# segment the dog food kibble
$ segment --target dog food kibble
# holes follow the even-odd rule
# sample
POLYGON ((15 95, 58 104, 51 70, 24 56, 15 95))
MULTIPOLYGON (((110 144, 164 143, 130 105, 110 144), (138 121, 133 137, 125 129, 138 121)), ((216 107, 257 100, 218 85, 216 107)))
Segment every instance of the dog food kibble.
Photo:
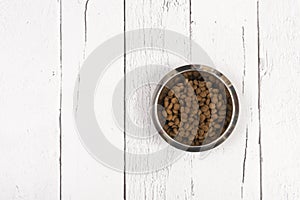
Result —
POLYGON ((225 85, 218 79, 212 75, 206 72, 189 71, 178 75, 171 79, 163 89, 159 97, 159 100, 161 107, 159 114, 160 122, 163 128, 170 137, 181 143, 192 146, 201 146, 212 142, 222 135, 230 123, 232 112, 232 101, 229 93, 225 85))

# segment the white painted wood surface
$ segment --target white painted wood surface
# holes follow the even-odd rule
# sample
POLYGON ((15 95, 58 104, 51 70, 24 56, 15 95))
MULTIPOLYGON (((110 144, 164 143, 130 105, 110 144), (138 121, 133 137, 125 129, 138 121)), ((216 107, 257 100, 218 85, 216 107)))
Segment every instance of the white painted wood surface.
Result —
MULTIPOLYGON (((96 47, 109 38, 123 31, 123 2, 121 1, 81 1, 74 0, 72 1, 62 1, 62 53, 63 79, 62 86, 63 84, 62 129, 62 199, 80 200, 85 199, 94 200, 99 199, 122 199, 123 195, 123 174, 116 172, 97 162, 87 151, 83 145, 76 130, 73 113, 73 95, 75 83, 81 66, 87 57, 96 47)), ((123 72, 123 64, 118 68, 123 72)))
POLYGON ((58 123, 59 115, 59 101, 60 97, 59 86, 59 21, 58 14, 59 4, 55 1, 33 1, 0 1, 0 30, 1 40, 0 44, 1 58, 0 87, 1 95, 0 106, 1 110, 0 119, 1 123, 0 130, 1 139, 0 144, 0 199, 59 199, 59 127, 58 123))
MULTIPOLYGON (((170 29, 189 37, 190 28, 189 17, 190 16, 189 3, 187 0, 172 1, 162 1, 158 0, 150 1, 128 0, 125 8, 126 16, 126 30, 128 31, 137 29, 150 28, 170 29)), ((184 190, 189 190, 190 186, 190 180, 186 181, 184 177, 190 173, 188 161, 180 161, 171 167, 167 167, 159 171, 145 174, 126 174, 126 187, 125 189, 126 199, 184 199, 190 192, 184 190), (182 186, 178 188, 178 183, 182 186), (175 182, 172 176, 175 176, 175 182)), ((173 58, 166 51, 155 51, 147 49, 143 49, 126 57, 126 71, 129 72, 141 66, 158 65, 169 66, 173 68, 187 63, 173 56, 173 58)), ((141 140, 133 139, 130 135, 126 139, 126 151, 136 153, 147 152, 151 153, 160 150, 165 143, 158 135, 158 137, 141 140)), ((138 116, 138 112, 146 113, 151 105, 152 96, 149 90, 153 92, 157 85, 147 85, 136 92, 142 97, 135 100, 136 107, 142 106, 142 110, 133 110, 133 115, 138 116)), ((127 85, 132 84, 136 87, 138 87, 139 80, 143 79, 150 80, 153 73, 161 77, 167 72, 164 70, 152 70, 145 67, 145 73, 141 74, 137 73, 133 79, 128 80, 127 85)), ((147 33, 141 31, 140 36, 145 42, 144 47, 151 46, 158 42, 164 43, 168 35, 164 35, 164 31, 161 31, 162 38, 148 37, 147 33)), ((141 166, 151 169, 151 165, 148 161, 140 162, 133 160, 126 159, 126 168, 135 169, 141 166)), ((130 119, 126 119, 126 132, 133 132, 134 135, 147 135, 151 134, 151 130, 146 128, 141 131, 140 129, 132 129, 130 126, 130 119)), ((132 121, 144 128, 150 125, 150 116, 145 119, 135 118, 132 121)), ((185 56, 189 56, 190 52, 190 43, 178 43, 184 50, 185 56)), ((137 38, 126 37, 126 45, 127 49, 136 43, 137 38)), ((127 98, 131 97, 127 92, 127 98)))
MULTIPOLYGON (((300 74, 300 34, 300 2, 296 0, 281 1, 277 0, 235 0, 231 1, 165 0, 140 1, 136 0, 94 0, 30 1, 0 0, 0 51, 3 62, 0 74, 0 118, 1 122, 0 131, 0 199, 24 199, 28 200, 51 199, 128 199, 132 200, 147 199, 197 199, 217 200, 222 199, 265 199, 296 200, 300 198, 299 149, 299 112, 300 94, 298 78, 300 74), (208 154, 198 153, 185 153, 181 159, 160 171, 145 174, 119 173, 98 163, 86 150, 80 142, 73 119, 73 90, 80 67, 89 54, 99 45, 111 37, 124 31, 146 28, 157 28, 173 30, 193 39, 208 53, 217 68, 230 78, 237 89, 241 105, 241 113, 239 123, 234 132, 226 142, 208 154)), ((113 63, 115 74, 122 75, 124 69, 128 72, 144 65, 161 64, 174 67, 187 63, 163 51, 142 50, 120 58, 113 63)), ((101 103, 96 105, 99 123, 107 120, 106 126, 108 137, 112 133, 117 133, 116 143, 120 149, 137 153, 154 152, 166 144, 159 138, 144 140, 133 139, 129 133, 123 138, 123 131, 106 119, 101 119, 101 103)), ((139 89, 136 94, 126 94, 127 103, 132 121, 144 127, 149 125, 150 121, 149 117, 141 118, 150 104, 152 84, 139 89), (137 98, 133 95, 143 95, 143 98, 137 98)), ((146 166, 150 163, 139 163, 125 158, 125 169, 146 166)), ((151 77, 145 67, 145 72, 136 77, 135 81, 125 83, 137 86, 136 82, 151 77)), ((104 90, 96 101, 108 102, 110 94, 104 90)), ((190 43, 177 43, 185 49, 186 55, 190 56, 190 43)), ((125 43, 127 49, 134 44, 135 38, 127 37, 125 43)), ((144 37, 145 44, 152 44, 151 37, 144 37)), ((131 131, 129 119, 125 119, 127 129, 131 131)), ((164 36, 157 42, 164 42, 164 36)), ((133 128, 133 134, 140 134, 133 128)), ((161 75, 161 71, 156 71, 157 75, 161 75)), ((151 133, 146 130, 143 134, 151 133)))
POLYGON ((1 57, 0 88, 1 94, 0 107, 1 111, 0 118, 0 134, 1 138, 0 143, 0 199, 43 199, 48 200, 59 199, 59 114, 60 84, 59 53, 59 13, 58 15, 59 4, 55 1, 30 1, 0 1, 0 32, 1 40, 0 45, 1 57))
POLYGON ((263 199, 300 199, 300 178, 299 169, 300 165, 299 152, 300 148, 299 143, 299 114, 300 92, 299 85, 300 65, 300 36, 300 29, 299 15, 300 1, 260 1, 259 4, 260 56, 260 105, 261 117, 260 124, 261 128, 262 166, 262 193, 263 199))
POLYGON ((213 0, 205 3, 201 1, 192 1, 192 38, 204 48, 211 57, 217 69, 224 73, 232 82, 236 89, 239 96, 241 109, 239 123, 234 132, 225 142, 210 153, 206 159, 198 160, 196 154, 192 160, 192 170, 191 177, 194 183, 194 199, 259 199, 259 156, 258 134, 257 107, 256 95, 257 97, 257 53, 256 8, 256 2, 252 1, 242 1, 236 0, 228 2, 222 2, 213 0), (255 116, 251 120, 251 114, 255 116))

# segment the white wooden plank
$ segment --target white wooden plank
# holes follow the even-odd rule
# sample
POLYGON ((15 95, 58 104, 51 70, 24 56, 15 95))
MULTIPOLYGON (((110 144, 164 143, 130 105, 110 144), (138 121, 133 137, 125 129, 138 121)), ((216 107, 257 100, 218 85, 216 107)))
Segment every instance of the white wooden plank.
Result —
MULTIPOLYGON (((155 43, 164 43, 168 34, 163 30, 168 29, 175 31, 184 35, 188 38, 190 29, 189 24, 189 1, 185 0, 175 1, 161 1, 157 0, 147 1, 127 0, 125 9, 126 13, 126 30, 128 31, 136 29, 155 28, 163 29, 161 33, 161 38, 158 38, 153 35, 148 35, 146 31, 141 31, 137 37, 126 37, 126 50, 136 45, 137 40, 143 40, 144 44, 139 51, 126 55, 126 72, 128 73, 140 67, 144 67, 142 72, 135 75, 133 79, 127 79, 127 91, 126 95, 128 108, 134 108, 127 111, 132 118, 126 120, 126 151, 130 153, 134 153, 138 154, 143 153, 150 155, 162 148, 167 144, 158 136, 146 139, 133 139, 132 134, 139 136, 151 135, 152 131, 148 128, 151 120, 148 113, 151 103, 152 93, 156 86, 151 84, 141 87, 140 83, 144 80, 153 80, 152 76, 161 77, 169 70, 159 69, 151 70, 152 65, 160 65, 167 66, 174 68, 187 63, 187 62, 162 50, 155 51, 142 48, 148 46, 155 46, 155 43), (138 98, 134 98, 134 95, 128 93, 129 85, 138 88, 135 93, 138 98), (131 120, 144 129, 132 128, 131 124, 131 120)), ((180 193, 177 193, 177 188, 173 185, 189 185, 190 181, 186 182, 172 182, 169 175, 170 171, 173 168, 167 167, 161 170, 149 173, 136 174, 126 173, 126 199, 175 199, 176 195, 178 199, 185 199, 184 189, 180 187, 180 193)), ((137 170, 143 167, 152 169, 153 163, 146 162, 141 162, 127 158, 126 161, 126 170, 137 170)), ((174 40, 175 43, 184 49, 184 56, 188 57, 190 50, 189 42, 179 41, 174 40)), ((177 167, 186 169, 186 162, 177 167)), ((186 173, 174 175, 180 179, 186 173)))
MULTIPOLYGON (((189 25, 190 1, 155 1, 145 2, 126 0, 126 30, 151 27, 174 30, 189 36, 191 30, 192 36, 210 55, 218 68, 232 80, 238 90, 241 102, 241 116, 239 125, 229 140, 213 151, 203 160, 203 154, 187 154, 179 161, 159 172, 139 175, 126 174, 126 199, 132 199, 299 199, 299 173, 298 138, 297 131, 299 127, 297 108, 299 102, 299 57, 299 2, 293 0, 279 1, 260 0, 257 8, 257 2, 235 0, 230 2, 210 1, 191 1, 192 9, 192 30, 189 25), (259 134, 261 134, 261 144, 259 144, 259 134)), ((0 187, 0 199, 59 199, 60 192, 59 161, 59 120, 60 80, 59 55, 59 1, 34 2, 0 1, 0 34, 2 39, 0 46, 4 67, 0 74, 0 90, 3 97, 0 101, 2 111, 0 133, 3 139, 0 143, 1 158, 0 187)), ((72 106, 74 84, 80 66, 89 53, 99 44, 113 35, 123 31, 123 1, 63 1, 62 16, 62 56, 63 77, 62 142, 62 179, 63 199, 123 199, 123 174, 111 170, 99 164, 84 149, 75 130, 72 106)), ((143 50, 127 56, 126 67, 127 72, 140 66, 150 64, 165 64, 174 67, 185 62, 164 52, 150 52, 143 50)), ((136 153, 141 152, 153 152, 165 144, 158 138, 146 141, 132 140, 129 133, 126 139, 127 151, 136 153)), ((134 121, 145 126, 150 122, 148 118, 141 120, 142 114, 133 106, 142 103, 146 107, 150 105, 149 91, 155 87, 149 86, 136 92, 145 96, 138 101, 134 100, 139 96, 127 95, 132 104, 130 114, 134 121)), ((152 166, 147 163, 136 163, 129 159, 126 164, 127 168, 137 168, 141 165, 152 166)), ((123 72, 122 57, 114 65, 119 77, 123 72)), ((109 122, 105 129, 123 134, 109 122)), ((138 80, 149 78, 149 74, 139 74, 138 80)), ((126 43, 127 47, 134 44, 133 38, 128 38, 126 43)), ((189 43, 183 45, 187 54, 189 54, 189 43)), ((145 38, 145 43, 151 43, 151 38, 145 38)), ((107 102, 107 99, 100 98, 99 102, 107 102)), ((122 140, 117 145, 122 148, 122 140)), ((111 95, 107 90, 104 96, 111 95)), ((162 43, 164 39, 162 30, 162 43)))
POLYGON ((299 50, 300 42, 299 36, 300 30, 300 15, 299 13, 300 5, 299 1, 290 0, 286 1, 277 1, 261 0, 259 3, 259 16, 260 48, 260 105, 261 119, 260 124, 261 128, 262 160, 262 195, 263 199, 300 199, 300 174, 299 169, 300 165, 299 146, 299 130, 300 126, 299 121, 300 85, 299 78, 300 70, 299 66, 300 62, 300 54, 299 50))
MULTIPOLYGON (((94 1, 80 1, 75 0, 71 1, 63 1, 62 16, 63 66, 63 131, 62 178, 62 185, 63 199, 122 199, 123 195, 123 173, 117 172, 97 162, 86 150, 80 140, 74 123, 73 108, 73 93, 76 80, 80 67, 91 52, 102 43, 111 37, 115 35, 123 32, 123 1, 110 1, 106 0, 94 1)), ((109 92, 102 94, 102 98, 98 103, 103 104, 107 99, 109 92)), ((118 131, 116 127, 112 127, 111 124, 107 124, 106 129, 118 131)), ((118 66, 117 71, 123 73, 123 64, 118 66)), ((108 89, 114 89, 109 86, 108 89)))
POLYGON ((0 144, 0 199, 13 199, 36 200, 42 199, 49 200, 59 199, 59 99, 60 95, 59 90, 60 81, 59 56, 59 3, 56 1, 37 1, 30 0, 26 1, 0 1, 0 51, 1 57, 0 88, 1 95, 0 102, 0 107, 1 111, 0 118, 1 123, 0 130, 1 139, 0 144))
POLYGON ((259 157, 257 107, 257 42, 256 19, 256 2, 252 1, 242 1, 238 0, 222 2, 213 0, 214 1, 192 1, 192 38, 204 48, 212 59, 217 69, 224 73, 233 83, 239 95, 241 111, 238 125, 229 139, 214 150, 204 159, 198 159, 199 155, 194 155, 192 161, 190 178, 193 183, 192 192, 189 199, 259 199, 259 157))

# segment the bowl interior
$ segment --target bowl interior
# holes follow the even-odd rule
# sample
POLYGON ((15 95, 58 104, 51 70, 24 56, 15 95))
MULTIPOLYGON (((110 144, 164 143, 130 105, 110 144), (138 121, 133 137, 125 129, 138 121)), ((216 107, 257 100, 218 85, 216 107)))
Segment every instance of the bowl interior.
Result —
POLYGON ((156 125, 162 137, 170 144, 178 148, 190 151, 196 151, 209 149, 215 147, 230 134, 234 122, 237 123, 234 119, 237 115, 236 103, 237 97, 234 99, 230 82, 222 74, 211 68, 203 68, 194 66, 187 68, 179 68, 169 73, 162 81, 157 92, 155 102, 155 112, 154 116, 156 121, 156 125))

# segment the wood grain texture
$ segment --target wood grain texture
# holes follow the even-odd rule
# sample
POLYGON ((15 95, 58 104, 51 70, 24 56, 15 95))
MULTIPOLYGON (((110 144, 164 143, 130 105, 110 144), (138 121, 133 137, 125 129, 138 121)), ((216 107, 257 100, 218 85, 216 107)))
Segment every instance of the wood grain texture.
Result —
MULTIPOLYGON (((80 1, 75 0, 71 1, 62 1, 62 45, 63 89, 62 120, 63 127, 62 150, 62 199, 80 200, 85 199, 93 200, 100 199, 122 199, 123 195, 123 175, 102 165, 93 158, 84 147, 79 138, 74 121, 73 108, 73 95, 75 83, 81 66, 90 53, 99 45, 114 35, 123 32, 123 12, 122 1, 115 1, 113 2, 104 0, 98 1, 80 1)), ((120 65, 119 71, 123 72, 123 65, 120 65)), ((80 91, 75 91, 78 95, 80 99, 80 91)))
MULTIPOLYGON (((133 79, 127 80, 127 89, 130 85, 139 89, 133 94, 126 93, 127 105, 130 113, 131 119, 126 119, 126 151, 137 154, 146 153, 150 154, 157 151, 167 145, 158 135, 145 139, 136 139, 131 135, 136 135, 139 137, 152 134, 151 130, 148 128, 151 121, 149 114, 149 109, 151 105, 152 94, 156 86, 155 84, 148 84, 142 87, 138 83, 144 80, 150 80, 153 75, 162 78, 167 71, 162 69, 154 71, 150 69, 151 65, 159 65, 168 66, 172 68, 185 64, 187 62, 171 55, 162 49, 156 51, 140 48, 142 49, 132 54, 126 55, 126 71, 127 73, 140 67, 144 67, 144 71, 135 75, 133 79), (132 127, 132 122, 145 129, 142 129, 132 127)), ((156 42, 164 43, 166 36, 164 30, 168 29, 179 32, 189 38, 189 1, 185 0, 173 1, 168 0, 164 1, 157 0, 149 1, 126 0, 126 31, 137 29, 153 28, 157 28, 161 29, 161 37, 157 38, 146 34, 142 29, 138 38, 126 37, 126 48, 128 49, 136 44, 136 40, 140 39, 144 41, 144 46, 154 46, 156 42)), ((167 167, 159 171, 143 174, 133 174, 127 173, 126 178, 125 199, 185 199, 185 189, 181 188, 178 194, 178 188, 173 188, 181 181, 174 182, 170 177, 171 168, 167 167)), ((126 169, 133 169, 143 167, 151 169, 151 163, 147 162, 139 162, 135 160, 126 159, 126 169)), ((175 41, 184 49, 185 56, 189 56, 190 47, 188 43, 181 43, 184 41, 175 41)), ((185 187, 189 187, 190 182, 186 185, 182 181, 181 184, 185 187)), ((189 163, 184 163, 177 167, 184 167, 189 163)), ((178 178, 184 174, 181 174, 178 178)))
MULTIPOLYGON (((0 74, 0 122, 0 199, 50 200, 115 199, 139 200, 144 199, 160 200, 164 199, 177 200, 261 199, 272 200, 300 200, 300 186, 299 125, 300 83, 298 79, 300 72, 300 13, 300 2, 296 0, 234 0, 230 1, 176 0, 114 0, 71 0, 49 1, 0 0, 0 52, 3 63, 0 74), (178 32, 195 41, 205 50, 214 62, 216 68, 225 74, 233 83, 239 95, 241 111, 239 122, 234 132, 225 143, 208 153, 185 153, 181 159, 159 171, 140 174, 117 172, 98 163, 84 148, 78 136, 73 118, 73 92, 78 73, 83 62, 96 47, 111 37, 135 29, 141 29, 136 38, 124 35, 125 43, 120 45, 119 49, 133 47, 138 40, 142 40, 145 47, 166 42, 166 29, 178 32), (161 35, 158 39, 144 33, 146 28, 161 28, 161 35)), ((107 138, 117 147, 131 153, 142 154, 150 154, 163 148, 167 145, 160 137, 140 138, 152 134, 150 127, 151 121, 148 113, 155 84, 140 85, 141 80, 151 80, 152 76, 161 77, 169 70, 151 70, 148 66, 161 65, 172 68, 189 63, 162 49, 151 50, 142 48, 138 51, 130 52, 114 61, 104 77, 95 96, 95 107, 98 123, 102 124, 107 138), (125 127, 118 127, 111 115, 111 106, 112 90, 123 75, 140 67, 144 69, 125 81, 124 96, 120 99, 120 103, 124 101, 126 110, 120 110, 120 115, 126 114, 125 127), (130 87, 138 88, 131 93, 130 87)), ((154 167, 148 161, 140 162, 125 157, 124 170, 154 167)), ((174 42, 183 48, 186 57, 192 56, 190 42, 179 41, 174 42)), ((79 99, 81 91, 75 91, 79 99)))
POLYGON ((260 99, 261 121, 262 167, 262 195, 263 199, 300 199, 300 176, 299 169, 300 165, 299 148, 299 121, 300 85, 299 78, 300 70, 299 66, 300 62, 300 53, 299 49, 300 43, 300 15, 299 13, 300 5, 299 1, 274 1, 265 0, 259 1, 260 47, 260 99))
POLYGON ((1 124, 0 129, 1 142, 0 140, 0 199, 22 199, 26 200, 39 199, 51 200, 59 198, 59 128, 58 124, 59 108, 59 98, 60 94, 59 90, 60 80, 59 76, 60 72, 59 67, 59 4, 55 1, 0 1, 0 35, 1 39, 0 46, 1 61, 0 82, 0 90, 1 94, 0 103, 1 112, 0 117, 1 124))

